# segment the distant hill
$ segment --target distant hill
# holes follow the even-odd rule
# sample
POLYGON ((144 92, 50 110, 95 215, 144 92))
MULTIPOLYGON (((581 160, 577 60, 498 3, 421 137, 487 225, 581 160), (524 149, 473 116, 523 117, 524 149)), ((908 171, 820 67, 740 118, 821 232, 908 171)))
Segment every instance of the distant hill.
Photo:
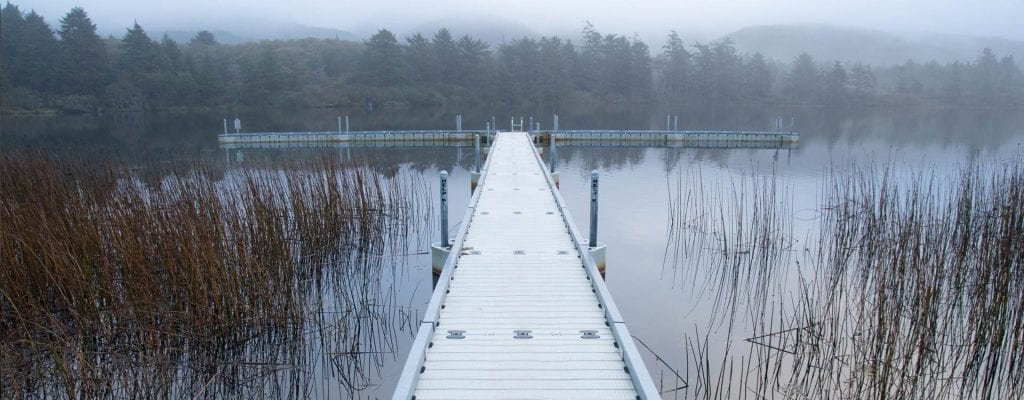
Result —
POLYGON ((1024 42, 1006 39, 948 35, 901 35, 876 30, 826 25, 770 25, 744 28, 725 36, 733 40, 738 50, 750 53, 757 52, 780 61, 792 60, 802 52, 806 52, 821 61, 830 60, 863 62, 874 65, 889 65, 902 63, 909 59, 919 62, 936 61, 943 62, 975 60, 982 48, 989 47, 999 56, 1012 55, 1018 60, 1024 57, 1024 42))
MULTIPOLYGON (((313 38, 324 39, 360 40, 350 32, 342 30, 309 26, 297 24, 252 24, 247 26, 223 27, 216 29, 206 29, 213 33, 218 42, 228 44, 236 44, 264 40, 279 40, 313 38)), ((200 29, 194 30, 169 30, 164 32, 154 31, 152 37, 158 41, 165 33, 173 40, 180 43, 187 43, 200 29)))
MULTIPOLYGON (((165 35, 166 35, 177 43, 188 43, 195 35, 199 31, 194 31, 172 30, 173 31, 159 32, 153 32, 153 40, 160 40, 165 35)), ((214 34, 215 39, 220 43, 231 44, 236 44, 251 41, 254 39, 241 37, 233 33, 221 30, 211 30, 210 32, 214 34)))
POLYGON ((469 19, 456 17, 452 17, 435 20, 418 25, 400 34, 402 38, 419 32, 430 39, 436 31, 442 28, 447 28, 456 39, 465 35, 481 40, 495 46, 524 37, 539 37, 539 35, 522 24, 498 17, 485 17, 469 19))

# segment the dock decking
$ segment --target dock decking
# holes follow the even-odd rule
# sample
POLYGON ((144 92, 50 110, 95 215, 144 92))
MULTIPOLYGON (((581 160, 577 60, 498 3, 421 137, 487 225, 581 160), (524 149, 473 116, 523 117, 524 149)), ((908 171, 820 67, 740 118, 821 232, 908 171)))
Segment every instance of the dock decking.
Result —
POLYGON ((527 133, 509 132, 498 134, 480 179, 433 294, 395 392, 394 399, 507 399, 511 398, 648 399, 659 398, 656 389, 589 252, 527 133))

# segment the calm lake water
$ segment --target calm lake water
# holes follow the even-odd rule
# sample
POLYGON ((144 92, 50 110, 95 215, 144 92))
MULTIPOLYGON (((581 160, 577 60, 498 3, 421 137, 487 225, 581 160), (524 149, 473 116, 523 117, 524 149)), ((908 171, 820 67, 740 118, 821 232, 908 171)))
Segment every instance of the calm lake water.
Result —
MULTIPOLYGON (((797 149, 745 149, 559 146, 561 190, 582 233, 587 231, 590 170, 601 173, 599 240, 608 244, 606 281, 633 335, 641 341, 646 365, 666 398, 694 397, 694 350, 702 343, 710 355, 712 373, 750 353, 748 339, 766 330, 757 324, 790 312, 798 296, 800 280, 815 279, 808 270, 809 252, 814 249, 823 194, 831 176, 853 168, 888 169, 896 179, 914 180, 923 176, 954 177, 961 166, 976 165, 992 167, 1021 158, 1024 141, 1024 115, 1016 110, 897 110, 844 111, 825 109, 711 110, 678 112, 680 129, 769 130, 776 115, 795 116, 795 129, 802 137, 797 149), (776 227, 783 249, 773 260, 767 283, 755 283, 766 274, 730 273, 717 257, 722 236, 730 236, 734 217, 753 212, 748 206, 766 182, 775 182, 776 227), (691 382, 690 388, 675 391, 681 378, 691 382)), ((439 171, 450 172, 451 228, 457 230, 470 194, 468 176, 473 160, 472 147, 281 149, 219 149, 216 140, 226 114, 131 115, 3 119, 0 152, 44 150, 72 157, 111 155, 145 165, 209 158, 239 169, 255 158, 294 159, 330 155, 369 163, 398 181, 421 180, 435 201, 439 171)), ((374 354, 354 358, 362 367, 355 392, 333 389, 338 378, 325 374, 309 395, 319 397, 340 393, 362 398, 390 398, 415 333, 411 324, 425 309, 431 293, 430 243, 438 239, 435 205, 432 219, 417 222, 424 233, 410 239, 408 249, 392 263, 394 271, 377 276, 389 315, 400 316, 365 331, 387 338, 374 354)), ((409 111, 317 110, 305 112, 239 112, 244 131, 337 130, 337 115, 351 114, 352 129, 453 129, 454 111, 433 109, 409 111)), ((634 110, 584 115, 561 115, 561 129, 662 129, 667 112, 634 110)), ((464 127, 479 130, 492 112, 465 112, 464 127)), ((546 130, 551 120, 550 111, 538 120, 546 130)), ((499 128, 507 129, 507 115, 498 114, 499 128)))

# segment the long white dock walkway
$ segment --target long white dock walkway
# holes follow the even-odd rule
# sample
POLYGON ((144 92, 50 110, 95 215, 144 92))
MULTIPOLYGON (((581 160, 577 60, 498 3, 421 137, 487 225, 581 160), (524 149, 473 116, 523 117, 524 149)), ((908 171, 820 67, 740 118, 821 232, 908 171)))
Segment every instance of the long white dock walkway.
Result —
POLYGON ((395 392, 394 399, 509 399, 513 398, 608 399, 659 398, 654 385, 588 251, 528 135, 521 132, 499 133, 440 278, 395 392))

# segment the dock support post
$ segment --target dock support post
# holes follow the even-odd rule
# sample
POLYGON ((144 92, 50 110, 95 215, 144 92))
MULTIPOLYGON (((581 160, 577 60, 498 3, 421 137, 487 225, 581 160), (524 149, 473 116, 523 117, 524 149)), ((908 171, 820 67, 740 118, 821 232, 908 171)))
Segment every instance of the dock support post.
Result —
POLYGON ((350 131, 349 126, 349 116, 345 116, 345 131, 348 132, 350 131))
MULTIPOLYGON (((560 188, 560 176, 558 172, 556 172, 557 157, 557 153, 555 132, 553 131, 549 134, 550 142, 550 174, 554 183, 556 188, 560 188)), ((557 115, 556 120, 557 122, 557 115)))
POLYGON ((478 134, 474 136, 475 158, 475 172, 471 173, 471 195, 475 190, 478 184, 481 173, 481 156, 480 135, 478 134))
POLYGON ((456 115, 456 130, 457 132, 461 132, 462 130, 462 116, 463 115, 460 114, 456 115))
POLYGON ((674 132, 678 132, 678 116, 674 116, 673 121, 673 130, 674 132))
POLYGON ((227 119, 224 119, 223 122, 223 128, 224 134, 228 134, 227 119))
POLYGON ((795 121, 795 117, 791 117, 790 126, 790 134, 793 134, 794 132, 795 121))
POLYGON ((590 227, 588 245, 588 249, 590 254, 593 259, 602 278, 605 278, 606 264, 606 246, 597 241, 598 215, 598 171, 594 169, 591 173, 591 196, 590 219, 590 227))
POLYGON ((340 116, 337 117, 338 129, 338 133, 341 134, 342 132, 342 117, 340 116))
POLYGON ((597 243, 598 213, 598 185, 599 175, 597 170, 593 170, 591 173, 591 191, 590 214, 590 220, 589 239, 588 243, 590 247, 596 247, 597 243))
POLYGON ((670 119, 671 117, 670 115, 666 115, 666 119, 665 130, 668 131, 671 129, 670 119))
POLYGON ((553 131, 557 131, 559 128, 559 117, 556 113, 553 117, 553 131))
POLYGON ((234 120, 234 127, 236 131, 236 134, 240 133, 241 125, 241 121, 237 116, 234 120))
POLYGON ((448 234, 448 198, 447 183, 448 175, 447 171, 441 171, 440 176, 440 222, 441 240, 437 243, 433 243, 431 252, 432 258, 433 283, 436 287, 437 282, 437 278, 441 273, 447 258, 451 250, 451 244, 448 234))
POLYGON ((446 245, 449 241, 448 232, 448 191, 447 189, 448 171, 441 171, 440 176, 440 217, 441 243, 446 245))
POLYGON ((528 131, 532 131, 534 127, 533 116, 530 116, 529 119, 529 125, 527 125, 531 128, 528 128, 528 131))

